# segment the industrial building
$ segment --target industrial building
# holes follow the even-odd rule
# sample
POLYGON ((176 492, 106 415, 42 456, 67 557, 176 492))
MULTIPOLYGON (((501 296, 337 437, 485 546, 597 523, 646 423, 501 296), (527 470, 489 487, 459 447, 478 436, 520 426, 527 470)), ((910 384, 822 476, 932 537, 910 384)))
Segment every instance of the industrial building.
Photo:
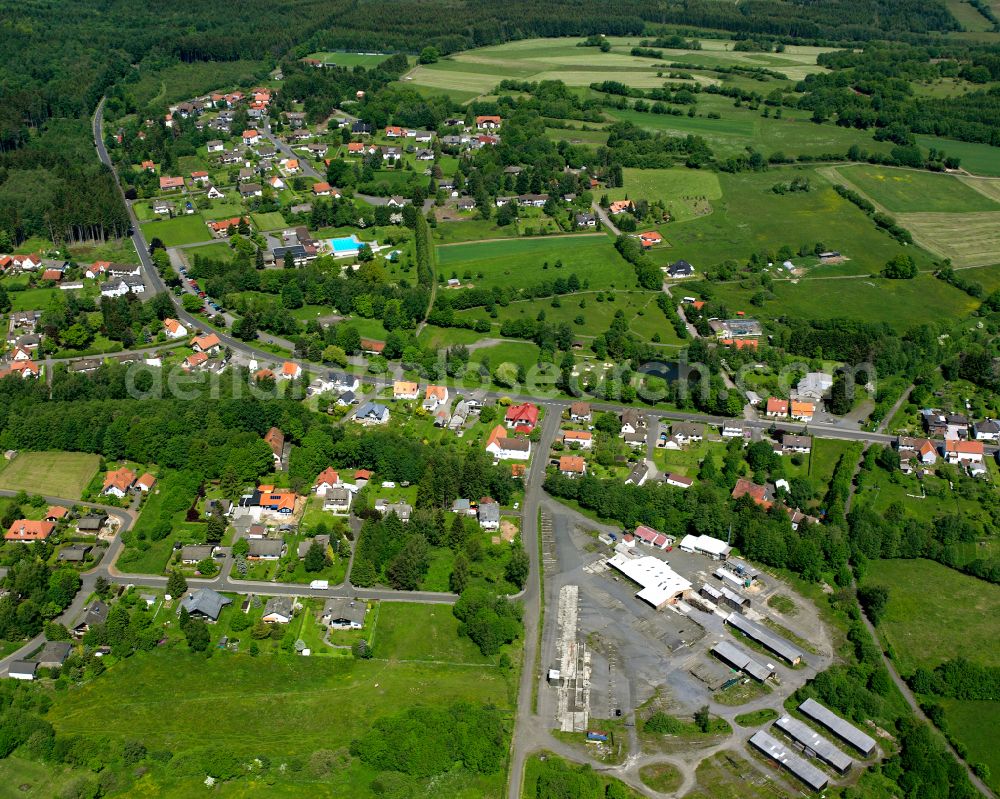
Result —
POLYGON ((790 750, 783 744, 765 731, 761 730, 756 733, 750 738, 749 743, 765 755, 778 763, 815 791, 820 791, 827 787, 829 779, 820 769, 790 750))
POLYGON ((803 722, 798 719, 787 716, 783 716, 774 722, 774 726, 781 730, 792 739, 805 747, 807 754, 811 753, 832 767, 840 774, 846 773, 852 766, 853 760, 829 741, 803 722))
POLYGON ((694 552, 706 555, 716 560, 725 560, 731 551, 731 547, 725 542, 710 536, 704 535, 695 536, 688 534, 680 542, 679 547, 682 551, 695 553, 694 552))
POLYGON ((619 552, 606 563, 643 588, 636 593, 636 597, 659 609, 683 596, 684 593, 691 590, 691 583, 677 573, 664 561, 652 556, 633 558, 619 552))
POLYGON ((799 705, 799 711, 811 719, 817 722, 829 730, 842 740, 853 746, 866 757, 872 754, 876 746, 875 740, 821 704, 810 698, 799 705))
POLYGON ((734 611, 726 618, 726 622, 775 654, 789 662, 793 666, 798 664, 804 658, 804 653, 790 642, 763 626, 747 619, 739 613, 734 611))
POLYGON ((737 670, 741 670, 758 681, 764 682, 774 674, 775 668, 773 664, 762 664, 755 660, 740 648, 725 640, 716 644, 710 651, 718 658, 737 670))

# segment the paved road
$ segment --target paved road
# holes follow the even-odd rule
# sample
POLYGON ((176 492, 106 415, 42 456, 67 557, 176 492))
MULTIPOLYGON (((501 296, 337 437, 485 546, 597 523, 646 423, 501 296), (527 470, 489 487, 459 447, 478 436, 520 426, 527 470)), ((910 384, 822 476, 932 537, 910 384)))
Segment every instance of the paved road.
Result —
POLYGON ((538 539, 538 519, 548 453, 559 429, 561 418, 561 412, 548 409, 542 423, 542 432, 530 466, 526 483, 521 536, 530 561, 529 577, 521 596, 524 607, 525 652, 520 681, 515 728, 512 738, 511 762, 508 774, 508 799, 520 799, 526 759, 533 749, 534 733, 546 726, 534 712, 532 706, 533 688, 536 677, 536 666, 539 656, 538 646, 541 618, 540 582, 542 578, 538 539))
POLYGON ((607 227, 616 236, 621 235, 621 232, 611 219, 610 215, 606 211, 598 202, 592 203, 592 208, 596 216, 600 219, 601 223, 607 227))

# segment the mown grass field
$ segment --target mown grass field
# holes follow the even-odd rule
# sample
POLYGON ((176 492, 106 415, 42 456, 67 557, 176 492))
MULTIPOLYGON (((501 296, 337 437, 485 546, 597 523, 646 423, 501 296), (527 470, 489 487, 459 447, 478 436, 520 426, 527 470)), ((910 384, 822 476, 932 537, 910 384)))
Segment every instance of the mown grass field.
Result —
POLYGON ((975 174, 994 176, 1000 175, 1000 148, 993 147, 987 144, 954 140, 931 136, 925 136, 917 135, 916 140, 920 147, 942 149, 949 155, 961 158, 961 167, 975 174))
POLYGON ((1000 204, 952 175, 922 171, 864 165, 837 168, 840 174, 876 203, 881 204, 894 213, 921 212, 958 213, 1000 211, 1000 204))
MULTIPOLYGON (((292 757, 304 762, 314 750, 346 748, 352 739, 368 730, 374 720, 418 703, 441 704, 464 700, 510 708, 515 697, 504 675, 495 667, 402 662, 409 654, 401 651, 392 661, 357 661, 351 658, 306 658, 283 655, 254 657, 217 651, 212 658, 169 649, 137 655, 109 669, 104 675, 77 689, 56 695, 48 718, 61 734, 92 735, 96 718, 100 718, 101 734, 119 742, 139 738, 151 749, 167 748, 176 761, 220 748, 247 757, 265 753, 274 762, 275 787, 241 779, 229 786, 230 796, 374 796, 371 786, 375 773, 354 760, 319 783, 305 770, 280 774, 278 766, 292 757), (191 725, 201 719, 212 735, 193 734, 191 725)), ((504 774, 478 778, 465 774, 443 777, 434 795, 450 798, 500 797, 504 774)), ((205 775, 172 769, 151 775, 148 795, 189 796, 199 789, 205 775)))
POLYGON ((841 317, 869 321, 885 321, 901 332, 918 325, 944 318, 958 318, 969 315, 980 303, 960 291, 926 273, 922 273, 912 280, 893 280, 865 277, 831 280, 811 279, 774 281, 774 298, 766 300, 763 307, 755 307, 748 302, 758 288, 745 288, 739 283, 712 284, 713 297, 725 303, 731 312, 742 310, 749 316, 764 319, 773 319, 783 316, 805 318, 828 319, 841 317))
POLYGON ((323 51, 310 54, 309 58, 317 59, 326 64, 348 67, 361 66, 365 68, 372 68, 389 58, 389 54, 369 53, 356 53, 323 51))
POLYGON ((710 201, 722 198, 722 190, 717 173, 683 168, 647 170, 628 168, 623 170, 624 186, 606 191, 611 200, 627 198, 664 202, 673 221, 682 221, 711 211, 710 201))
POLYGON ((589 283, 590 289, 629 288, 636 285, 633 268, 618 255, 609 238, 600 234, 596 235, 528 238, 439 246, 437 256, 439 274, 449 277, 454 273, 465 282, 465 272, 471 273, 471 283, 479 287, 531 285, 561 277, 566 280, 574 272, 583 285, 589 283), (557 261, 562 261, 562 268, 554 268, 557 261))
POLYGON ((0 470, 0 489, 16 491, 24 490, 30 494, 39 494, 69 499, 79 499, 97 471, 101 457, 92 454, 69 452, 21 452, 0 470))
POLYGON ((168 247, 211 240, 211 234, 206 226, 204 218, 199 214, 193 214, 167 219, 142 223, 143 232, 147 240, 158 238, 168 247))
MULTIPOLYGON (((889 259, 904 249, 887 234, 880 232, 866 215, 834 191, 828 179, 811 167, 792 167, 759 173, 719 174, 723 198, 712 202, 713 213, 690 220, 657 227, 671 246, 669 260, 684 258, 700 269, 731 259, 743 262, 754 252, 773 252, 788 244, 795 252, 803 244, 822 243, 825 248, 839 251, 849 260, 838 266, 824 266, 813 271, 817 275, 878 273, 889 259), (771 190, 775 184, 790 182, 794 177, 805 177, 810 181, 811 191, 778 195, 771 190)), ((906 251, 922 266, 930 266, 931 258, 925 253, 910 246, 906 251)))
POLYGON ((949 258, 955 267, 986 266, 1000 263, 1000 210, 989 212, 967 213, 914 213, 898 214, 897 221, 911 232, 916 239, 925 243, 927 247, 932 247, 944 257, 949 258))
POLYGON ((889 587, 889 603, 879 630, 892 648, 900 672, 907 676, 918 666, 932 667, 948 659, 963 656, 984 665, 1000 666, 1000 649, 995 645, 1000 631, 1000 587, 963 574, 929 560, 888 560, 870 562, 864 580, 864 584, 879 584, 889 587))
POLYGON ((286 227, 287 223, 281 213, 277 212, 268 212, 266 213, 257 213, 251 215, 251 219, 255 227, 263 231, 279 230, 286 227))
POLYGON ((233 250, 225 242, 218 242, 191 248, 183 251, 185 257, 189 263, 193 263, 195 256, 200 256, 217 260, 226 261, 231 261, 233 258, 233 250))

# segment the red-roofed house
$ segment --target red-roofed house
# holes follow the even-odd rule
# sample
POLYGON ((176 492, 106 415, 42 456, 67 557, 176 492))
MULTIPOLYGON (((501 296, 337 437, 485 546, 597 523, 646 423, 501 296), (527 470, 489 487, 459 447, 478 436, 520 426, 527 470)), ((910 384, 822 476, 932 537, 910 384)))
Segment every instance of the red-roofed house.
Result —
POLYGON ((238 228, 241 222, 243 221, 241 217, 235 217, 206 223, 216 237, 228 237, 231 228, 238 228))
POLYGON ((207 363, 209 359, 208 355, 203 352, 197 352, 190 355, 184 360, 182 368, 186 371, 191 371, 200 367, 207 363))
POLYGON ((253 129, 248 129, 243 131, 242 136, 243 143, 246 145, 255 145, 261 140, 257 130, 253 129))
POLYGON ((611 202, 609 208, 609 212, 613 215, 634 209, 634 202, 629 199, 620 200, 611 202))
POLYGON ((183 177, 160 176, 159 182, 160 190, 170 190, 183 188, 184 184, 183 177))
POLYGON ((163 323, 166 336, 171 339, 177 339, 185 337, 188 332, 187 328, 177 320, 172 318, 166 318, 163 323))
POLYGON ((385 136, 389 138, 399 138, 405 135, 403 128, 398 126, 386 126, 385 131, 385 136))
POLYGON ((275 468, 280 470, 285 440, 283 432, 278 427, 271 427, 264 437, 265 444, 266 442, 271 449, 275 462, 275 468))
POLYGON ((221 349, 221 341, 215 333, 208 333, 196 337, 191 340, 190 345, 195 351, 209 354, 213 354, 217 352, 221 349))
POLYGON ((592 433, 588 431, 564 430, 562 433, 562 440, 564 445, 570 447, 577 447, 583 449, 589 449, 592 447, 593 439, 592 433))
POLYGON ((505 418, 507 426, 511 428, 515 428, 519 426, 527 426, 529 431, 537 424, 539 412, 538 407, 532 403, 528 402, 523 404, 510 406, 507 410, 505 418))
POLYGON ((292 361, 287 361, 283 363, 280 377, 284 380, 291 380, 298 379, 302 373, 302 367, 292 361))
POLYGON ((318 182, 313 185, 312 189, 314 196, 330 196, 332 188, 328 182, 318 182))
POLYGON ((109 472, 106 475, 102 490, 102 494, 112 496, 119 498, 123 498, 132 487, 136 480, 136 474, 129 469, 123 467, 117 470, 109 472))
POLYGON ((766 416, 773 418, 781 417, 783 418, 788 416, 789 406, 789 401, 773 397, 767 399, 766 408, 766 416))
POLYGON ((263 368, 254 373, 254 378, 255 382, 260 382, 264 380, 275 380, 276 377, 273 371, 267 368, 263 368))
POLYGON ((747 478, 739 478, 731 494, 731 498, 735 500, 745 495, 749 495, 755 503, 763 507, 769 508, 771 505, 766 496, 767 492, 766 486, 756 484, 747 478))
POLYGON ((151 172, 155 172, 156 167, 154 162, 151 160, 145 160, 141 162, 141 169, 145 171, 151 172))
POLYGON ((0 378, 15 374, 21 375, 22 379, 35 378, 40 377, 40 370, 39 366, 29 359, 28 361, 20 361, 12 363, 7 366, 0 366, 0 378))
POLYGON ((507 438, 507 430, 499 424, 494 427, 486 441, 485 450, 499 460, 528 460, 530 456, 530 440, 521 437, 507 438))
POLYGON ((359 469, 355 471, 354 477, 355 481, 367 481, 371 479, 373 473, 369 470, 363 469, 359 469))
POLYGON ((655 231, 648 231, 639 234, 640 243, 645 247, 650 247, 662 243, 663 239, 662 235, 655 231))
POLYGON ((45 516, 45 521, 53 522, 54 523, 67 517, 68 511, 65 507, 59 506, 49 506, 45 516))
POLYGON ((565 476, 573 477, 586 474, 586 463, 583 457, 579 456, 561 456, 559 460, 559 472, 565 476))
POLYGON ((142 492, 147 493, 156 485, 156 479, 151 473, 145 473, 135 481, 135 489, 142 492))
POLYGON ((970 441, 954 439, 950 439, 945 441, 944 452, 946 461, 951 464, 961 464, 982 463, 984 458, 984 444, 980 441, 970 441))
POLYGON ((361 351, 367 354, 377 355, 382 353, 385 347, 385 342, 369 339, 362 338, 360 342, 361 351))
POLYGON ((326 467, 317 477, 314 483, 314 490, 318 496, 325 496, 328 490, 341 484, 338 472, 331 467, 326 467))
POLYGON ((44 271, 42 275, 42 280, 58 282, 62 280, 63 274, 62 270, 54 268, 49 268, 44 271))
POLYGON ((5 535, 5 540, 26 543, 47 539, 52 533, 55 526, 52 522, 21 519, 13 522, 5 535))
POLYGON ((191 172, 191 177, 194 182, 201 183, 207 183, 209 180, 209 173, 203 170, 200 170, 191 172))
POLYGON ((475 121, 477 129, 484 130, 491 130, 499 128, 502 123, 501 117, 496 115, 480 115, 482 116, 477 116, 475 121))
POLYGON ((808 422, 812 420, 815 412, 815 405, 812 403, 792 400, 790 404, 790 414, 791 418, 800 421, 808 422))

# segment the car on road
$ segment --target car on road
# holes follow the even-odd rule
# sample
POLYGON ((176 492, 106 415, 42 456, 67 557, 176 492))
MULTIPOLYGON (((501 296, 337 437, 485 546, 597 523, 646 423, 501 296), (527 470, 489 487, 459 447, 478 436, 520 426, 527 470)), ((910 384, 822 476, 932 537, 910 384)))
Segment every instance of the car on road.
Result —
POLYGON ((203 291, 198 291, 198 296, 203 299, 207 296, 205 292, 203 291))

